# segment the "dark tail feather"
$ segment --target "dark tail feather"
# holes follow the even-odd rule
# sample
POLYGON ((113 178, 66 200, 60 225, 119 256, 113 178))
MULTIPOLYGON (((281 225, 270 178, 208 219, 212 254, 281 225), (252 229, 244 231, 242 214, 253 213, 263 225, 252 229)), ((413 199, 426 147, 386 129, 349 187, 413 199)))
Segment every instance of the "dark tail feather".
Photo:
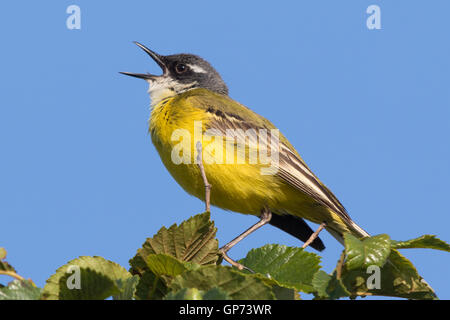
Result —
MULTIPOLYGON (((304 242, 307 241, 314 232, 308 224, 301 218, 294 216, 286 214, 285 215, 273 214, 271 219, 270 224, 278 228, 291 235, 304 242)), ((319 251, 326 249, 321 239, 318 237, 309 245, 313 248, 319 251)))

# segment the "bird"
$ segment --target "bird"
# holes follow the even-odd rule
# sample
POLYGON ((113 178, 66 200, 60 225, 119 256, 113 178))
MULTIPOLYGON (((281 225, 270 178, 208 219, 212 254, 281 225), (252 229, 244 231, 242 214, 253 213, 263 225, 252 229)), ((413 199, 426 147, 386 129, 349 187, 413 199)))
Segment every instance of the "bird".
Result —
POLYGON ((162 74, 120 72, 125 75, 148 81, 151 104, 151 113, 149 121, 149 131, 153 143, 164 165, 172 176, 186 192, 204 201, 210 201, 212 205, 228 211, 258 216, 260 221, 220 249, 224 259, 240 269, 246 268, 226 255, 230 249, 249 234, 264 225, 270 224, 297 238, 318 251, 322 251, 325 247, 318 234, 324 228, 343 245, 343 233, 350 233, 359 238, 369 237, 368 233, 355 222, 338 199, 309 168, 287 138, 267 119, 230 97, 228 88, 221 76, 211 64, 199 56, 192 54, 161 55, 138 42, 134 42, 162 69, 162 74), (265 162, 255 157, 250 161, 251 155, 265 153, 277 161, 265 162), (304 220, 320 225, 316 232, 304 220), (195 161, 198 154, 202 155, 201 166, 195 161), (207 186, 211 187, 210 200, 205 190, 207 186), (270 140, 274 144, 269 146, 260 142, 270 140))

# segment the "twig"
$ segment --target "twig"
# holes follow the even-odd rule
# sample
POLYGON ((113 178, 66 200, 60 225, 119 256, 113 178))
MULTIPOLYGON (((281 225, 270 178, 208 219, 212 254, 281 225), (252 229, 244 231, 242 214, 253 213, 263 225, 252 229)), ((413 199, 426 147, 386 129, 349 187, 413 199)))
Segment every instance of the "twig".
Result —
POLYGON ((210 213, 210 193, 212 185, 208 182, 203 164, 202 155, 202 145, 200 141, 198 141, 196 146, 197 148, 197 164, 200 170, 204 185, 205 189, 205 210, 210 213))
POLYGON ((312 243, 318 236, 321 231, 326 227, 326 223, 324 221, 319 227, 309 238, 303 245, 302 248, 304 249, 312 243))
POLYGON ((264 208, 261 213, 260 220, 237 237, 219 249, 219 251, 223 258, 232 265, 240 270, 246 269, 252 273, 256 273, 254 271, 235 261, 230 258, 227 254, 228 251, 239 242, 252 233, 261 227, 270 222, 271 218, 272 218, 272 214, 269 209, 264 208))
POLYGON ((341 278, 343 265, 344 264, 345 254, 345 250, 343 250, 337 265, 336 270, 336 278, 339 279, 341 278))
POLYGON ((12 277, 18 280, 24 281, 26 279, 24 278, 13 271, 0 271, 0 275, 4 275, 12 277))

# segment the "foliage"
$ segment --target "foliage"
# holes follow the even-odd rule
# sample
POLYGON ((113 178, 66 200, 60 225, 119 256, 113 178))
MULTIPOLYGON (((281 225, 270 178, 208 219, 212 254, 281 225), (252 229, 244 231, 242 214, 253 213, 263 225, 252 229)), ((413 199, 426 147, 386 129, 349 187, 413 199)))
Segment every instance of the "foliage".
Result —
POLYGON ((407 241, 393 241, 385 234, 359 239, 349 234, 344 235, 345 248, 335 269, 330 274, 321 269, 320 256, 300 248, 271 244, 251 250, 240 262, 255 273, 221 265, 215 226, 208 211, 167 229, 163 227, 152 238, 148 238, 130 261, 129 271, 117 264, 100 257, 79 257, 60 267, 47 281, 43 289, 38 288, 29 280, 24 280, 6 260, 6 251, 0 247, 0 273, 17 278, 6 286, 0 285, 0 299, 24 300, 29 299, 105 299, 111 297, 116 300, 147 299, 186 300, 273 299, 296 300, 300 299, 299 293, 311 293, 318 299, 337 299, 345 297, 355 298, 371 295, 420 299, 438 299, 433 290, 418 273, 412 263, 399 253, 398 249, 417 248, 428 248, 450 252, 450 245, 430 234, 407 241))
POLYGON ((7 287, 0 288, 0 300, 38 300, 41 294, 41 289, 34 286, 30 281, 24 280, 14 280, 9 283, 7 287))

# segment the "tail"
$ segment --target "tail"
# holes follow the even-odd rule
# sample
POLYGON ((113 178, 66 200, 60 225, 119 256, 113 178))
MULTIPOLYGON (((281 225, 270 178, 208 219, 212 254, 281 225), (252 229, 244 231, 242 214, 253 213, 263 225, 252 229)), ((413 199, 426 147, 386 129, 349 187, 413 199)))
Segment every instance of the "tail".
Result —
MULTIPOLYGON (((359 238, 370 237, 370 234, 367 232, 353 221, 352 220, 348 222, 347 226, 350 233, 359 238)), ((343 245, 344 245, 344 241, 343 234, 329 227, 326 227, 326 230, 339 242, 343 245)))

